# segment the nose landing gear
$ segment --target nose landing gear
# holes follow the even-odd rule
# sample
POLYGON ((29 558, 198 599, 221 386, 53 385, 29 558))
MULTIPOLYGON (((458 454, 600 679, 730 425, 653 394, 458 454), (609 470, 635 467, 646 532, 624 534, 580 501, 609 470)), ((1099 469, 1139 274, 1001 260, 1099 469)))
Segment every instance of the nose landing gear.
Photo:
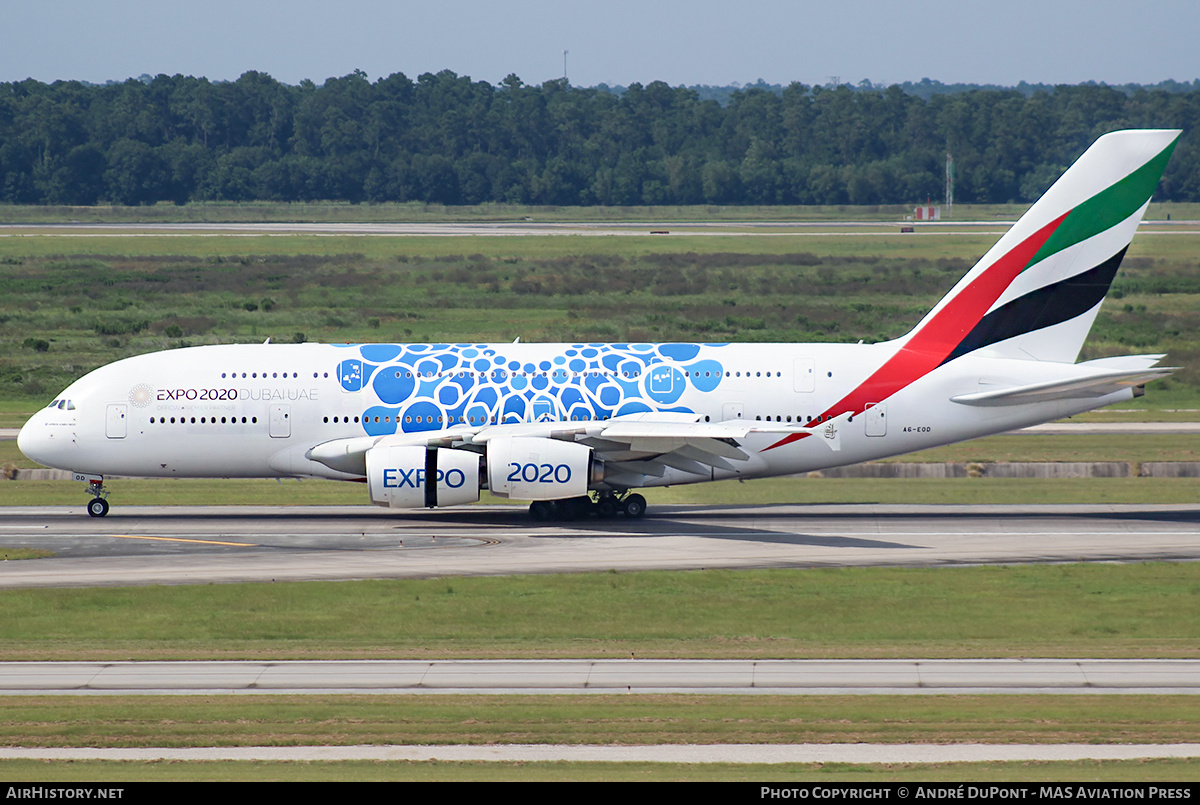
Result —
POLYGON ((109 492, 103 487, 103 478, 99 476, 84 476, 76 475, 77 479, 86 481, 88 485, 88 492, 92 498, 87 507, 88 514, 93 517, 104 517, 109 511, 110 506, 106 499, 109 492))

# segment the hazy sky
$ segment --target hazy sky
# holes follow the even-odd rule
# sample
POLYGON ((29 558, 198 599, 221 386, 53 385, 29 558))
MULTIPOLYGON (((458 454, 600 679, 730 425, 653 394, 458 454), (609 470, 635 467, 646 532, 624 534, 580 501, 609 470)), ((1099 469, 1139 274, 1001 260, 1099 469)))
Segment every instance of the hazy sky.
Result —
POLYGON ((1195 0, 839 0, 730 0, 574 2, 570 0, 428 0, 424 2, 277 0, 200 0, 186 5, 165 0, 0 0, 0 81, 78 79, 96 82, 175 72, 230 81, 249 69, 263 71, 289 84, 365 71, 372 80, 400 71, 412 78, 445 69, 495 84, 511 72, 532 84, 563 76, 563 50, 570 82, 582 86, 663 80, 671 84, 788 83, 825 83, 834 75, 844 82, 894 82, 928 77, 948 83, 1043 83, 1189 81, 1200 76, 1200 3, 1195 0))

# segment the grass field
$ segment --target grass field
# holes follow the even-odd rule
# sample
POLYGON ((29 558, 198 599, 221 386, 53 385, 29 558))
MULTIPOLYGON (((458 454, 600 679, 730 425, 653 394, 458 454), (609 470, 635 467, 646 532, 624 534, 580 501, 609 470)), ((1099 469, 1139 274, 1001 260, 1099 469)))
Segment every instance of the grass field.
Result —
POLYGON ((459 745, 517 744, 674 745, 831 743, 946 744, 975 740, 996 744, 1134 744, 1191 742, 1200 730, 1200 711, 1189 696, 826 696, 820 697, 768 696, 638 695, 551 696, 371 695, 255 695, 232 697, 159 696, 119 698, 96 696, 0 697, 5 716, 0 726, 0 745, 55 747, 345 746, 402 744, 459 745))
MULTIPOLYGON (((876 341, 906 332, 996 239, 994 234, 948 230, 915 233, 805 232, 769 236, 686 234, 668 237, 386 237, 302 235, 257 236, 156 234, 115 236, 62 232, 0 236, 0 401, 34 407, 80 374, 120 357, 187 344, 296 340, 345 341, 585 341, 876 341)), ((1200 408, 1200 292, 1195 255, 1200 233, 1191 225, 1136 239, 1082 357, 1165 351, 1172 363, 1185 367, 1176 378, 1155 384, 1137 408, 1200 408)))
POLYGON ((0 645, 9 660, 444 658, 636 657, 755 658, 1200 657, 1200 563, 1144 563, 943 568, 841 568, 782 570, 609 573, 439 579, 74 589, 0 590, 0 645))

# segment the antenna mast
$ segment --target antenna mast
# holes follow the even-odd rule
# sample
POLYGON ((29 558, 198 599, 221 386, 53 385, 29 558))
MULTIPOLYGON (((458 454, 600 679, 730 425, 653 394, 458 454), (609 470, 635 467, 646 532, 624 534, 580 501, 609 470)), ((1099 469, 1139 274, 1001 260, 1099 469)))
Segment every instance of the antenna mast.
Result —
POLYGON ((945 200, 947 218, 951 217, 952 213, 953 197, 953 167, 954 165, 952 155, 948 149, 946 155, 945 200))

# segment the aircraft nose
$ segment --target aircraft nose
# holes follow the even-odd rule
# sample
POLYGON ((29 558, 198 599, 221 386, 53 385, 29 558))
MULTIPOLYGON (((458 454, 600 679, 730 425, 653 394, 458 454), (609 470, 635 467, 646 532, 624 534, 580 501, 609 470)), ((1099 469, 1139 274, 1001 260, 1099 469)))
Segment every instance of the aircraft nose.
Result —
POLYGON ((17 437, 17 444, 21 453, 29 459, 40 462, 38 458, 40 437, 44 429, 44 424, 40 422, 41 417, 40 412, 29 419, 20 430, 17 437))
POLYGON ((18 448, 24 456, 40 464, 52 467, 65 468, 62 459, 66 457, 64 451, 70 448, 72 441, 68 434, 52 428, 47 424, 45 411, 40 411, 28 420, 18 433, 17 442, 18 448))

